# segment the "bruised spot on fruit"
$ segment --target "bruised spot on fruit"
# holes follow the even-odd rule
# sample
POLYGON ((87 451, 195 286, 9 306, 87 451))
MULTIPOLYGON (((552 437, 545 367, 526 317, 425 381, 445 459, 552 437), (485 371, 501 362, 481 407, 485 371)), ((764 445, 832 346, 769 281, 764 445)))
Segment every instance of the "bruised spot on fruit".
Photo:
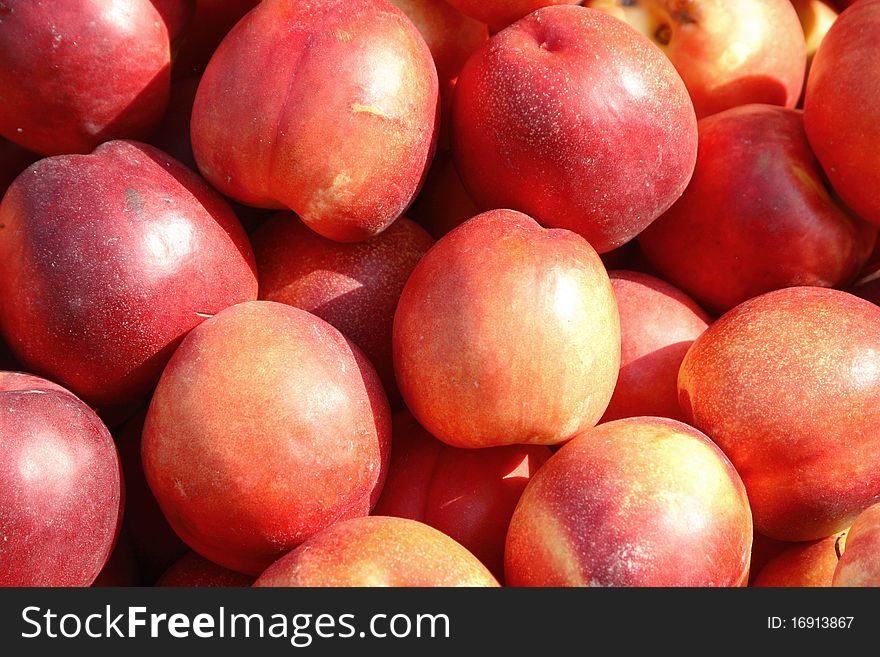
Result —
POLYGON ((128 188, 125 190, 126 206, 126 210, 133 212, 136 218, 140 220, 144 219, 144 201, 142 196, 138 191, 133 188, 128 188))

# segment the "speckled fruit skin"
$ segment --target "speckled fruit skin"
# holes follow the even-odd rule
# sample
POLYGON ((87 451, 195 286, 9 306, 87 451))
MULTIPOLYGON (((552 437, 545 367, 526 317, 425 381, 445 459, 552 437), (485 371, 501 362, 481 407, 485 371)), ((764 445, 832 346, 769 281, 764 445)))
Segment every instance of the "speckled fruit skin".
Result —
POLYGON ((439 531, 414 520, 381 516, 368 516, 339 523, 320 533, 270 566, 255 582, 255 587, 498 587, 497 581, 479 560, 455 541, 439 531))
POLYGON ((194 553, 190 552, 182 557, 166 570, 158 580, 154 586, 163 587, 249 587, 253 584, 255 578, 228 569, 213 563, 194 553))
POLYGON ((740 586, 746 582, 752 538, 752 523, 745 488, 729 460, 704 434, 680 422, 663 418, 644 417, 624 419, 597 426, 577 436, 559 450, 529 482, 512 517, 505 552, 506 584, 513 586, 740 586))
POLYGON ((800 96, 805 73, 806 53, 805 37, 797 14, 789 0, 689 0, 592 0, 587 6, 602 10, 626 21, 648 37, 665 52, 680 74, 691 96, 698 118, 740 105, 760 102, 794 108, 800 96))
POLYGON ((865 0, 842 14, 825 36, 814 58, 804 97, 804 123, 810 143, 836 192, 863 219, 880 225, 880 201, 876 192, 880 185, 880 86, 876 82, 880 75, 880 59, 875 55, 880 38, 880 0, 865 0))
POLYGON ((252 237, 259 274, 261 299, 284 303, 309 311, 333 325, 362 349, 376 369, 393 405, 399 405, 400 397, 395 379, 392 358, 392 329, 394 314, 403 288, 413 268, 435 242, 425 230, 407 218, 401 218, 380 234, 364 242, 348 244, 327 240, 309 229, 294 215, 284 213, 275 216, 260 227, 252 237))
POLYGON ((4 0, 0 10, 0 135, 30 150, 46 155, 89 152, 104 141, 123 137, 140 138, 160 119, 168 99, 170 79, 170 48, 168 30, 161 16, 150 0, 4 0))
POLYGON ((608 271, 616 300, 620 319, 621 345, 620 369, 615 389, 601 422, 636 416, 658 416, 682 420, 678 399, 677 381, 680 364, 692 342, 706 329, 711 319, 693 300, 672 285, 650 275, 628 271, 608 271))
POLYGON ((846 542, 846 531, 815 541, 794 543, 766 563, 754 579, 752 586, 759 587, 831 587, 834 570, 838 563, 838 553, 842 553, 846 542))
POLYGON ((846 528, 859 512, 880 498, 880 403, 880 308, 845 292, 813 287, 798 287, 772 292, 743 303, 714 323, 692 346, 682 364, 679 376, 679 400, 687 420, 712 438, 730 458, 745 482, 758 532, 780 540, 818 540, 846 528))
POLYGON ((845 549, 833 572, 832 585, 836 587, 880 587, 880 504, 875 504, 860 513, 847 534, 845 549))
POLYGON ((0 586, 88 586, 93 582, 109 558, 118 533, 122 510, 121 474, 117 452, 109 432, 94 412, 67 390, 44 379, 22 373, 0 372, 0 542, 0 586))
POLYGON ((497 31, 541 8, 556 5, 576 5, 581 0, 446 0, 451 5, 463 13, 491 26, 493 31, 497 31))
POLYGON ((661 52, 631 28, 604 13, 581 7, 564 6, 541 9, 495 35, 471 57, 460 74, 453 103, 452 140, 456 164, 466 189, 482 209, 511 208, 527 213, 545 226, 571 229, 585 237, 599 253, 607 252, 637 235, 680 196, 692 175, 697 151, 697 126, 692 104, 678 74, 661 52))
POLYGON ((699 153, 693 179, 680 199, 638 237, 642 252, 663 277, 686 292, 712 312, 721 313, 759 294, 790 286, 836 286, 846 284, 854 278, 868 258, 876 237, 876 228, 856 218, 831 196, 804 133, 800 112, 768 105, 750 105, 731 109, 700 121, 699 153))
POLYGON ((549 459, 552 453, 548 447, 537 445, 514 445, 482 449, 461 449, 449 446, 433 437, 418 424, 409 412, 401 411, 394 415, 391 458, 388 477, 374 511, 376 515, 402 517, 420 521, 445 533, 470 551, 500 580, 503 575, 504 542, 511 516, 525 486, 541 465, 549 459))
POLYGON ((495 210, 470 219, 440 240, 417 265, 406 284, 395 315, 393 331, 393 356, 397 380, 405 403, 419 422, 433 435, 455 447, 486 447, 510 444, 557 444, 597 422, 610 400, 619 368, 620 336, 616 305, 607 272, 595 252, 583 238, 567 230, 544 229, 528 216, 509 210, 495 210))
POLYGON ((229 305, 257 298, 256 268, 246 235, 226 202, 199 177, 157 149, 136 142, 116 141, 101 145, 93 154, 58 156, 41 160, 22 173, 8 190, 0 209, 0 328, 16 356, 29 368, 65 385, 91 405, 103 408, 120 407, 141 399, 154 386, 180 338, 201 321, 229 305))
POLYGON ((142 457, 147 480, 170 524, 191 548, 215 563, 240 572, 256 575, 287 551, 338 520, 367 514, 379 495, 386 471, 391 430, 389 405, 375 371, 360 350, 329 324, 305 311, 275 302, 255 301, 228 308, 192 331, 183 341, 163 373, 149 408, 142 438, 142 457))
POLYGON ((203 174, 221 192, 248 205, 292 209, 317 233, 340 242, 362 241, 380 232, 401 215, 414 198, 433 154, 438 110, 438 80, 431 53, 415 27, 399 9, 382 0, 265 0, 234 27, 215 53, 202 78, 193 110, 191 135, 195 157, 203 174))

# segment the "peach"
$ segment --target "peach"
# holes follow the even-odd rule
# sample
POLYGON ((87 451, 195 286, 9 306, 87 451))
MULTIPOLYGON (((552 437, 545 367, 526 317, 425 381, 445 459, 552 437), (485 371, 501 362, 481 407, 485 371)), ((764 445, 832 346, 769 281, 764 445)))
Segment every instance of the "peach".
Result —
POLYGON ((713 439, 732 461, 746 485, 757 530, 771 538, 793 541, 819 540, 848 527, 859 512, 880 498, 880 445, 875 438, 880 430, 877 396, 880 389, 880 308, 845 292, 815 287, 794 287, 765 294, 739 305, 710 326, 692 345, 682 364, 679 376, 679 400, 688 421, 713 439))
POLYGON ((463 14, 445 0, 388 0, 394 5, 401 9, 416 26, 428 45, 436 66, 441 92, 451 91, 451 85, 472 52, 488 38, 488 29, 486 25, 463 14))
POLYGON ((201 80, 193 109, 191 135, 194 154, 202 174, 221 192, 245 204, 268 208, 290 208, 321 236, 340 241, 362 241, 384 230, 409 207, 427 170, 434 148, 438 106, 438 80, 431 53, 418 31, 402 12, 383 0, 317 0, 307 3, 265 0, 233 27, 213 56, 201 80))
POLYGON ((838 12, 831 3, 824 0, 790 0, 796 11, 804 33, 806 43, 807 65, 807 73, 808 73, 814 56, 826 34, 837 18, 838 12))
POLYGON ((252 251, 242 227, 225 201, 194 173, 155 148, 135 142, 117 141, 104 143, 90 155, 61 155, 38 161, 15 180, 0 206, 0 329, 19 360, 31 371, 42 373, 69 388, 88 403, 104 410, 124 407, 141 401, 153 388, 179 340, 192 328, 222 308, 257 297, 257 280, 252 251))
POLYGON ((118 534, 122 513, 122 492, 119 459, 110 433, 94 412, 69 391, 42 378, 15 372, 0 372, 0 513, 0 586, 88 586, 94 581, 108 561, 118 534))
POLYGON ((655 416, 682 419, 678 401, 677 381, 680 364, 692 342, 706 329, 711 319, 693 300, 676 288, 655 277, 637 272, 623 271, 608 271, 620 318, 621 342, 621 356, 620 369, 614 393, 601 421, 605 422, 626 417, 655 416))
POLYGON ((255 582, 255 587, 379 587, 498 587, 497 581, 479 560, 452 539, 439 531, 414 520, 380 516, 370 516, 341 522, 318 534, 270 566, 255 582))
POLYGON ((764 103, 794 108, 800 96, 805 73, 806 53, 805 37, 797 13, 788 0, 690 0, 686 3, 675 0, 590 0, 584 5, 605 11, 626 22, 645 35, 664 51, 682 77, 693 101, 697 116, 701 118, 736 106, 754 103, 764 103))
POLYGON ((794 543, 765 564, 754 579, 752 586, 759 587, 831 587, 834 572, 846 541, 846 531, 815 541, 794 543))
POLYGON ((431 434, 455 447, 485 447, 509 444, 558 444, 596 423, 608 404, 617 376, 620 352, 619 318, 608 275, 594 249, 583 238, 567 230, 541 228, 533 219, 512 210, 495 210, 469 220, 439 240, 415 268, 405 286, 395 316, 393 330, 393 356, 398 385, 408 409, 431 434))
POLYGON ((68 0, 50 3, 30 0, 4 0, 0 10, 0 136, 40 154, 88 153, 104 141, 121 138, 142 138, 158 122, 168 101, 170 78, 170 47, 168 27, 151 0, 68 0))
POLYGON ((570 229, 584 236, 599 253, 607 252, 636 236, 682 194, 693 172, 697 148, 697 128, 692 103, 675 68, 649 41, 624 24, 601 12, 575 5, 542 8, 495 35, 471 56, 458 78, 452 111, 452 149, 463 184, 481 209, 510 208, 529 214, 544 226, 570 229))
POLYGON ((880 76, 880 58, 876 57, 877 44, 880 40, 880 0, 864 0, 843 12, 825 36, 814 58, 804 97, 804 123, 808 139, 832 186, 847 205, 865 220, 880 224, 880 200, 876 191, 880 186, 880 87, 875 83, 880 76))
POLYGON ((842 286, 853 280, 868 258, 876 238, 876 228, 857 218, 836 200, 825 183, 822 173, 806 139, 800 112, 768 105, 749 105, 731 109, 701 120, 697 164, 691 184, 677 203, 638 237, 643 252, 663 278, 676 285, 713 313, 721 313, 754 296, 777 289, 794 286, 842 286))
POLYGON ((281 555, 338 520, 367 514, 377 499, 385 475, 391 428, 388 404, 377 375, 361 351, 342 336, 339 331, 312 314, 281 303, 258 301, 234 305, 201 324, 184 339, 166 368, 152 398, 142 437, 143 467, 149 484, 171 526, 192 549, 216 564, 247 574, 258 574, 281 555))
POLYGON ((641 416, 602 424, 575 437, 546 462, 528 484, 513 515, 507 537, 505 557, 506 582, 513 586, 740 586, 746 582, 752 538, 752 523, 745 488, 732 464, 705 435, 679 421, 641 416))

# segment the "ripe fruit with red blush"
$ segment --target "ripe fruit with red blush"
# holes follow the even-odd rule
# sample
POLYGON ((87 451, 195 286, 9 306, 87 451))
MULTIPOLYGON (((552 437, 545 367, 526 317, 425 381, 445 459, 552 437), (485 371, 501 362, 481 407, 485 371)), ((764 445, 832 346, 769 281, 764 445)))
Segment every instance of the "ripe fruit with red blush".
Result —
POLYGON ((60 3, 41 0, 4 0, 0 10, 0 135, 32 151, 46 155, 90 152, 102 142, 119 138, 143 138, 160 119, 168 100, 170 77, 170 46, 168 28, 151 0, 66 0, 60 3))
POLYGON ((880 200, 876 191, 880 186, 880 86, 876 82, 880 77, 880 59, 876 56, 880 35, 880 0, 864 0, 842 14, 826 34, 814 58, 804 97, 804 121, 807 137, 833 188, 853 211, 865 220, 880 224, 880 200))
POLYGON ((816 287, 796 287, 772 292, 743 303, 715 322, 695 341, 682 363, 679 378, 679 400, 689 422, 711 437, 732 461, 747 487, 756 529, 771 538, 794 541, 819 540, 848 527, 860 511, 880 499, 880 443, 875 439, 880 429, 880 308, 845 292, 816 287))
POLYGON ((0 372, 0 586, 90 586, 103 568, 114 547, 122 514, 122 492, 119 459, 110 433, 95 413, 69 391, 42 378, 20 373, 0 372))
POLYGON ((754 579, 752 585, 758 587, 831 587, 832 578, 840 557, 844 550, 847 535, 845 531, 816 541, 800 542, 792 544, 765 564, 754 579))
POLYGON ((452 141, 456 164, 466 189, 482 209, 509 208, 529 214, 543 225, 573 230, 585 237, 600 254, 632 239, 673 203, 683 192, 693 172, 697 147, 697 126, 692 104, 679 75, 664 55, 628 26, 601 12, 581 7, 564 6, 541 9, 495 35, 471 57, 459 76, 452 111, 452 141))
POLYGON ((320 235, 339 241, 362 241, 382 231, 403 213, 415 196, 433 154, 438 106, 438 81, 431 54, 419 32, 401 11, 383 0, 317 0, 307 3, 265 0, 237 24, 220 45, 202 77, 193 110, 191 135, 194 153, 202 174, 221 192, 245 204, 269 208, 290 208, 320 235))
POLYGON ((270 566, 256 581, 255 587, 349 587, 354 586, 417 587, 498 587, 497 581, 479 560, 455 541, 439 531, 414 520, 381 516, 370 516, 341 522, 318 534, 270 566))
POLYGON ((170 360, 155 391, 144 426, 142 448, 145 476, 171 526, 192 549, 219 565, 247 574, 258 574, 285 552, 341 519, 365 515, 375 503, 385 477, 391 429, 388 402, 375 371, 360 350, 329 324, 305 311, 275 302, 255 301, 227 308, 189 333, 170 360))
POLYGON ((648 415, 682 419, 678 401, 677 381, 680 364, 692 342, 706 329, 711 319, 693 300, 672 285, 650 275, 627 271, 610 271, 609 275, 617 303, 620 319, 621 341, 621 358, 620 369, 614 393, 601 421, 605 422, 622 418, 648 415))
POLYGON ((708 309, 719 314, 759 294, 789 286, 840 286, 853 279, 867 260, 876 238, 876 227, 858 219, 832 196, 805 136, 800 112, 764 104, 738 107, 703 119, 700 123, 699 152, 694 177, 684 194, 669 210, 638 237, 643 253, 662 275, 708 309))
POLYGON ((224 307, 257 298, 257 282, 252 252, 244 232, 227 203, 198 176, 155 148, 135 142, 116 141, 103 144, 90 155, 65 155, 44 159, 31 166, 13 183, 0 205, 0 327, 16 357, 30 370, 44 374, 65 385, 93 406, 110 409, 138 402, 151 390, 179 340, 192 328, 224 307))
POLYGON ((734 467, 714 443, 697 430, 677 421, 661 418, 642 417, 619 420, 594 427, 572 439, 544 464, 526 487, 510 523, 505 552, 505 579, 510 586, 741 586, 747 579, 752 536, 752 523, 746 491, 734 467))
POLYGON ((405 283, 416 264, 433 244, 433 240, 425 230, 407 218, 401 218, 382 233, 364 242, 349 244, 336 242, 322 237, 304 225, 294 214, 281 213, 268 220, 252 236, 259 274, 261 299, 285 303, 310 312, 332 324, 362 349, 376 369, 393 404, 397 406, 400 397, 394 377, 391 340, 394 314, 405 283))
POLYGON ((392 447, 388 478, 374 510, 374 514, 408 518, 420 521, 445 533, 470 551, 500 579, 502 579, 504 543, 511 516, 523 490, 532 476, 552 454, 548 447, 537 445, 514 445, 482 449, 458 449, 439 441, 422 428, 407 411, 400 411, 393 418, 392 447))
POLYGON ((682 77, 692 99, 698 117, 704 117, 736 106, 754 103, 764 103, 794 108, 800 96, 805 73, 806 53, 805 38, 797 13, 788 0, 690 0, 686 2, 675 0, 590 0, 584 5, 602 10, 628 23, 647 37, 664 52, 682 77))
POLYGON ((442 238, 416 266, 405 287, 394 318, 393 339, 394 366, 402 397, 413 415, 432 435, 455 447, 486 447, 510 444, 556 444, 595 424, 605 410, 614 387, 619 366, 620 334, 616 305, 606 271, 594 249, 582 238, 568 230, 544 229, 528 216, 509 210, 496 210, 476 216, 442 238))

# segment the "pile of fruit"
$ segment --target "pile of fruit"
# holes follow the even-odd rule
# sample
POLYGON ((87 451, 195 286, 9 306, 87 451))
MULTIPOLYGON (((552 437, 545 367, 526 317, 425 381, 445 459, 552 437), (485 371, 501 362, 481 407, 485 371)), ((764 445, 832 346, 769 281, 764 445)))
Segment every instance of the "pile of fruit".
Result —
POLYGON ((0 585, 327 586, 813 586, 880 585, 880 166, 880 0, 391 0, 0 0, 0 585))

